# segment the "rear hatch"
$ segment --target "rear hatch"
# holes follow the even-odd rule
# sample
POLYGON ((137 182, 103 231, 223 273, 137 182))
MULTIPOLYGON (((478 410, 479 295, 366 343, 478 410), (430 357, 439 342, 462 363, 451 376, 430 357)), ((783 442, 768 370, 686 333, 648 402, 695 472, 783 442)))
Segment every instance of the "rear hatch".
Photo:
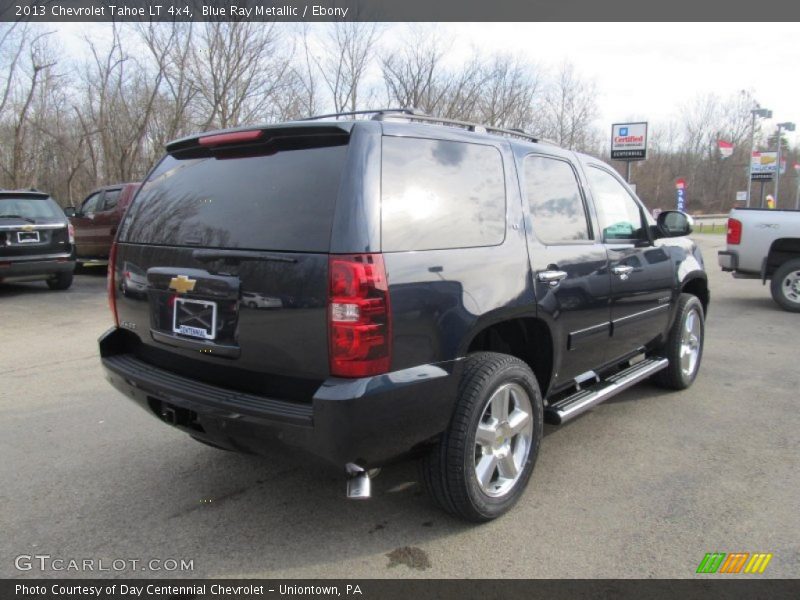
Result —
POLYGON ((191 138, 169 146, 169 153, 149 176, 131 206, 120 229, 115 261, 115 292, 119 325, 136 335, 131 350, 146 362, 210 383, 247 392, 306 401, 329 372, 327 328, 328 258, 335 205, 348 156, 348 129, 318 126, 259 130, 191 138))
POLYGON ((54 255, 61 255, 71 252, 67 221, 61 209, 48 195, 34 192, 0 192, 0 260, 23 260, 54 255))

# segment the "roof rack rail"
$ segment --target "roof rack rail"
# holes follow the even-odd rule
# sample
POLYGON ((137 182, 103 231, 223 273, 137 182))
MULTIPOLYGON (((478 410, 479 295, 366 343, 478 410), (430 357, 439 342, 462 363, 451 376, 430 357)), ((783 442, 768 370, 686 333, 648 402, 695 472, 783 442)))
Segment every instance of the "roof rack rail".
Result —
POLYGON ((412 108, 379 108, 381 109, 362 110, 334 113, 319 115, 298 119, 300 121, 306 121, 319 120, 329 118, 335 118, 373 114, 375 117, 390 113, 399 113, 409 115, 423 114, 412 108))
POLYGON ((537 142, 542 141, 538 137, 518 129, 508 129, 465 121, 441 117, 437 117, 421 114, 386 114, 382 118, 397 118, 434 124, 439 124, 449 126, 460 127, 473 132, 497 134, 515 138, 523 139, 528 141, 537 142))
POLYGON ((299 120, 306 121, 364 115, 372 114, 372 120, 403 119, 407 121, 458 127, 474 132, 496 134, 538 143, 546 143, 556 145, 556 143, 525 132, 521 129, 515 128, 504 128, 441 117, 430 116, 414 108, 382 108, 378 109, 353 111, 320 115, 305 118, 299 120))

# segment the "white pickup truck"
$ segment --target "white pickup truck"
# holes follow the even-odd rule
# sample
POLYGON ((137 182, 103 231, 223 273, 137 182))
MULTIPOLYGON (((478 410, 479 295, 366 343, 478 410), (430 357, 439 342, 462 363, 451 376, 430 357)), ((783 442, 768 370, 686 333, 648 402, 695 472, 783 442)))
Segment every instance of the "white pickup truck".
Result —
POLYGON ((800 211, 793 210, 743 209, 733 209, 729 215, 726 250, 718 252, 718 261, 723 271, 730 271, 735 278, 761 279, 764 283, 770 279, 772 297, 784 310, 800 312, 800 211))

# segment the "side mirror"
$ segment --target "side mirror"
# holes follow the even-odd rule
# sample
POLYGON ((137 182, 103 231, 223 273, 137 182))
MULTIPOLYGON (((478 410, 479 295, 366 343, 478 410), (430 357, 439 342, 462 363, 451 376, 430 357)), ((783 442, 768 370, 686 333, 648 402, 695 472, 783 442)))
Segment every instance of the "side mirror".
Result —
POLYGON ((63 210, 65 214, 68 218, 75 217, 77 214, 76 208, 73 206, 68 206, 63 209, 63 210))
POLYGON ((662 211, 657 218, 657 227, 658 237, 677 237, 686 236, 692 233, 694 223, 691 216, 680 211, 662 211))

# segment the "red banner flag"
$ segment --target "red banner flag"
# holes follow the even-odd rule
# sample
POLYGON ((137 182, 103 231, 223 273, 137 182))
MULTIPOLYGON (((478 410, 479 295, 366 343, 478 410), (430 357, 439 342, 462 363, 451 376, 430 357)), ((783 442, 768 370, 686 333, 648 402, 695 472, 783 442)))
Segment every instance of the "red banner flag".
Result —
POLYGON ((731 156, 733 154, 734 146, 733 144, 722 140, 718 140, 718 147, 722 158, 726 158, 731 156))

